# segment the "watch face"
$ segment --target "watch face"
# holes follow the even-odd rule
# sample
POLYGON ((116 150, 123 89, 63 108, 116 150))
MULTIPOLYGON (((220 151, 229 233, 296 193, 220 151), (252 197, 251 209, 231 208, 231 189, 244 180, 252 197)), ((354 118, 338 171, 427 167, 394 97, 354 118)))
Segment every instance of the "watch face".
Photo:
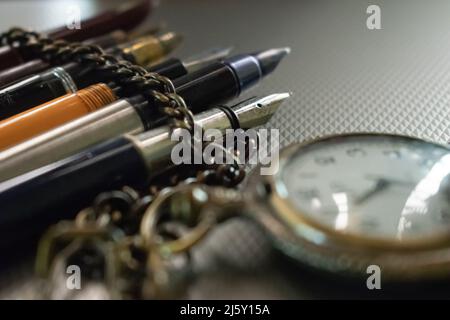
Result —
POLYGON ((350 135, 325 139, 301 148, 292 154, 281 169, 277 181, 277 189, 292 205, 298 213, 323 226, 345 234, 391 241, 420 240, 434 237, 450 230, 450 151, 445 147, 420 140, 405 137, 384 135, 350 135))

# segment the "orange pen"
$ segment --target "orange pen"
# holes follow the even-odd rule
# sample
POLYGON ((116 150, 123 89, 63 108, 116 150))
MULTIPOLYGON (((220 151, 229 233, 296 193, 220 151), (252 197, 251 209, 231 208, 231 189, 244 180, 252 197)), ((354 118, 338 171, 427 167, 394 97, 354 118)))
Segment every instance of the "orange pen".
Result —
POLYGON ((112 89, 103 83, 99 83, 78 91, 74 93, 70 93, 45 103, 21 113, 0 122, 0 149, 5 149, 51 129, 101 108, 117 100, 116 96, 112 89))

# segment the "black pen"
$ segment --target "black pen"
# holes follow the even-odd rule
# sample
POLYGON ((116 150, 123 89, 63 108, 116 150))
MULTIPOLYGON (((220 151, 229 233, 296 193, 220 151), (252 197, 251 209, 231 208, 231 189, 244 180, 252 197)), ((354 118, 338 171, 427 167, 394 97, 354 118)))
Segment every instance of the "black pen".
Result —
MULTIPOLYGON (((20 79, 46 70, 51 68, 51 64, 40 59, 34 59, 14 67, 3 70, 0 71, 0 88, 1 88, 20 79)), ((122 30, 117 30, 102 36, 90 39, 84 42, 84 44, 88 44, 97 45, 105 49, 122 44, 138 37, 138 34, 131 35, 122 30)), ((150 34, 155 35, 160 28, 156 27, 147 30, 139 35, 139 38, 146 34, 150 34)))
POLYGON ((259 82, 260 79, 273 71, 285 55, 290 53, 290 48, 277 48, 257 52, 250 54, 243 54, 237 55, 220 62, 216 62, 211 64, 207 67, 177 79, 173 81, 178 93, 182 96, 188 106, 192 107, 191 101, 195 100, 199 107, 206 107, 212 99, 219 101, 228 99, 234 96, 238 96, 242 90, 246 90, 259 82), (205 83, 202 87, 199 83, 205 83), (201 91, 195 89, 201 87, 201 91), (213 99, 210 95, 216 95, 213 99), (201 94, 201 98, 197 97, 201 94))
MULTIPOLYGON (((171 139, 171 134, 176 134, 170 127, 164 126, 135 136, 127 135, 112 139, 77 154, 0 184, 0 201, 1 205, 0 224, 0 246, 12 245, 41 230, 49 224, 71 216, 83 207, 89 204, 98 193, 127 185, 140 188, 145 186, 149 178, 171 165, 171 150, 179 141, 171 139)), ((288 93, 281 93, 267 96, 263 98, 244 102, 235 106, 213 108, 195 116, 196 123, 204 129, 214 128, 225 134, 226 129, 249 128, 266 123, 286 98, 290 97, 288 93)))
POLYGON ((209 64, 213 62, 222 60, 226 58, 229 54, 233 48, 214 48, 191 57, 182 60, 178 58, 169 58, 159 63, 150 66, 146 68, 149 71, 158 73, 167 77, 170 79, 175 79, 185 75, 196 71, 201 69, 209 64))
MULTIPOLYGON (((23 142, 0 153, 0 181, 6 180, 74 154, 88 147, 114 137, 128 133, 137 134, 153 128, 164 123, 165 119, 160 117, 159 112, 140 96, 129 99, 122 99, 95 112, 23 142)), ((207 66, 195 72, 196 78, 192 74, 181 78, 182 88, 176 87, 178 94, 183 97, 188 95, 190 99, 188 106, 195 111, 205 109, 209 106, 232 98, 248 88, 248 84, 241 87, 241 83, 252 84, 256 83, 275 68, 283 57, 278 50, 270 49, 259 53, 258 55, 268 57, 260 62, 266 66, 265 72, 261 72, 259 68, 252 68, 252 73, 246 73, 235 67, 237 71, 228 66, 228 59, 220 63, 215 63, 213 69, 207 66), (222 84, 211 84, 222 80, 227 72, 229 73, 228 81, 222 84), (191 80, 192 84, 186 83, 186 80, 191 80), (221 70, 219 73, 210 70, 221 70)), ((247 70, 246 62, 253 63, 257 59, 248 59, 248 55, 238 55, 229 59, 231 61, 247 70)))
MULTIPOLYGON (((89 64, 70 63, 63 66, 53 68, 33 76, 27 77, 0 89, 0 121, 14 115, 68 93, 73 93, 90 85, 100 82, 110 82, 112 79, 105 79, 97 73, 93 71, 93 66, 89 64)), ((131 42, 120 46, 108 49, 106 52, 135 63, 144 65, 161 58, 166 54, 172 51, 181 42, 181 37, 174 33, 170 32, 157 37, 150 35, 142 37, 131 42)))

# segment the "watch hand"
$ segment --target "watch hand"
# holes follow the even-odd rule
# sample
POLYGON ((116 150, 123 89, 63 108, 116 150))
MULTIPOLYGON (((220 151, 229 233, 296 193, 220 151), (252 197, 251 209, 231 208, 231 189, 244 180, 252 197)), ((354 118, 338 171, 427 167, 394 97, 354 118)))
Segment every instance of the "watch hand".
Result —
POLYGON ((360 204, 366 201, 370 198, 382 191, 388 188, 392 183, 390 180, 384 179, 378 179, 374 187, 366 192, 355 200, 355 204, 360 204))
POLYGON ((383 180, 388 182, 391 184, 402 185, 407 186, 411 186, 416 184, 415 182, 400 180, 393 179, 384 177, 383 176, 369 175, 365 175, 366 179, 372 180, 376 180, 378 181, 383 180))

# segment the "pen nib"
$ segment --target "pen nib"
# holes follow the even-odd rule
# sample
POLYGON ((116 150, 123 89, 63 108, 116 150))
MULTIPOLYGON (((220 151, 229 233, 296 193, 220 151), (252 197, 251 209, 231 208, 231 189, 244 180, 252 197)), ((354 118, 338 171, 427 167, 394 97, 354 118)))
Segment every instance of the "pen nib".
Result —
POLYGON ((253 54, 258 60, 260 63, 261 69, 264 76, 274 71, 275 69, 283 58, 290 53, 291 50, 288 46, 283 48, 275 48, 267 50, 257 52, 253 54))
POLYGON ((287 100, 292 94, 285 92, 287 93, 279 93, 273 94, 260 98, 256 98, 251 101, 245 100, 244 102, 240 103, 232 108, 235 113, 239 119, 240 126, 245 129, 254 127, 262 125, 268 122, 285 100, 287 100))

